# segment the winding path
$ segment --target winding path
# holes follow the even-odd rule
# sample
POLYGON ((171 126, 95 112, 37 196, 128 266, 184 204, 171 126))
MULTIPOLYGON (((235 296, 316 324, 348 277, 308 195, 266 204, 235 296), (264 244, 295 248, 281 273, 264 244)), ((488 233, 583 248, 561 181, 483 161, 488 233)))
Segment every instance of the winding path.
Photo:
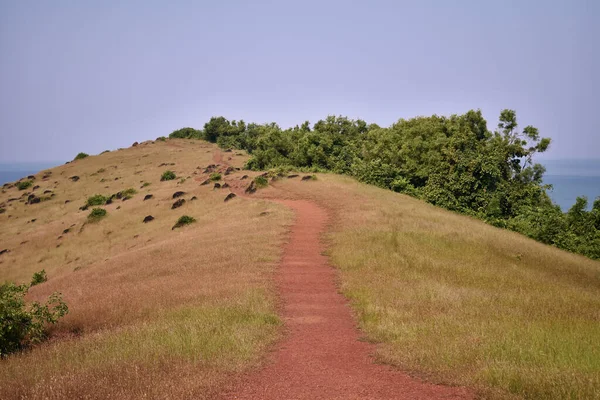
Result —
MULTIPOLYGON (((474 397, 472 392, 467 389, 425 383, 389 366, 375 364, 372 355, 376 346, 359 340, 360 336, 347 301, 338 291, 335 283, 336 273, 323 254, 325 248, 321 241, 329 217, 325 210, 311 200, 267 199, 292 208, 296 216, 276 277, 279 296, 282 302, 282 315, 285 325, 285 336, 269 356, 263 369, 248 373, 226 398, 231 399, 469 399, 474 397)), ((214 161, 222 162, 222 154, 215 154, 214 161)))

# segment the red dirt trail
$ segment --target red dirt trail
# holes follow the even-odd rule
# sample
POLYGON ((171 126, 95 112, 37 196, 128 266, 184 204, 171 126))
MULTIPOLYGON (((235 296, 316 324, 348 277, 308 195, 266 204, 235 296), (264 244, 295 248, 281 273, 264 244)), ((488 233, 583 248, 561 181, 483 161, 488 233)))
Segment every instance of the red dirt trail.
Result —
POLYGON ((306 200, 274 200, 293 209, 296 215, 289 242, 285 245, 283 257, 276 277, 280 297, 283 303, 282 315, 286 328, 286 335, 271 355, 270 359, 263 369, 247 375, 237 389, 227 398, 242 399, 465 399, 473 397, 471 392, 463 388, 449 387, 424 383, 390 367, 374 364, 371 354, 375 349, 374 345, 359 341, 359 334, 346 300, 337 290, 335 283, 335 270, 328 265, 327 258, 322 255, 324 248, 320 240, 328 219, 326 211, 314 203, 306 200))

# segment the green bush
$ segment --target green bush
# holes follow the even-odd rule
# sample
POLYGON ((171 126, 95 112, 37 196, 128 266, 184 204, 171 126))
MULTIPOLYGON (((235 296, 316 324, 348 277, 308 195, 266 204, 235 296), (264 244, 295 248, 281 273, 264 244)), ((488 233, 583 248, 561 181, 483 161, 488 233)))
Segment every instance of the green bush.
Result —
POLYGON ((74 159, 74 160, 78 160, 83 159, 89 156, 88 154, 81 152, 79 153, 78 153, 74 159))
POLYGON ((179 218, 177 222, 173 227, 172 229, 174 229, 179 228, 192 223, 196 222, 196 220, 192 217, 185 215, 179 218))
POLYGON ((172 171, 168 170, 164 172, 161 177, 161 181, 167 181, 176 179, 176 174, 172 171))
POLYGON ((107 215, 107 211, 105 209, 99 208, 94 208, 90 213, 88 216, 88 221, 94 223, 92 222, 96 222, 100 220, 107 215))
POLYGON ((25 181, 20 181, 16 183, 16 186, 18 190, 24 190, 32 186, 32 181, 27 180, 25 181))
POLYGON ((0 284, 0 357, 4 357, 9 354, 40 342, 46 338, 46 325, 55 323, 62 317, 68 313, 68 308, 60 293, 53 293, 44 305, 36 301, 26 306, 24 298, 30 287, 26 285, 16 285, 12 283, 0 284))
POLYGON ((133 197, 138 192, 133 188, 129 188, 121 192, 122 198, 123 199, 129 199, 133 197))
POLYGON ((156 141, 160 141, 164 142, 168 139, 164 136, 161 136, 157 138, 156 141))
POLYGON ((268 181, 266 177, 264 176, 257 176, 254 180, 255 184, 257 188, 263 188, 268 186, 268 181))
POLYGON ((108 199, 108 198, 100 194, 95 194, 97 195, 92 196, 87 199, 86 205, 89 206, 93 206, 104 205, 108 199))
POLYGON ((144 182, 142 185, 143 189, 144 188, 151 185, 152 184, 148 182, 144 182))
POLYGON ((210 180, 213 181, 217 181, 221 180, 221 174, 216 172, 210 175, 210 180))
POLYGON ((32 279, 30 286, 34 286, 47 281, 48 279, 45 270, 41 270, 41 271, 34 273, 32 279))

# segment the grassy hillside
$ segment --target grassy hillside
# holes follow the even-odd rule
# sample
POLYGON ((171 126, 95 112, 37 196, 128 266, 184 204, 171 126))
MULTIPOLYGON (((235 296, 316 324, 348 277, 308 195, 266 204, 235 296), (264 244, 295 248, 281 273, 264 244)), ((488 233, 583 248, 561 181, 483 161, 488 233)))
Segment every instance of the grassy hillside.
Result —
MULTIPOLYGON (((280 322, 275 312, 271 274, 279 255, 286 228, 292 216, 286 209, 269 203, 238 198, 224 203, 228 190, 199 184, 211 175, 202 171, 213 162, 213 146, 201 142, 183 141, 158 141, 75 161, 55 169, 40 172, 29 189, 6 188, 0 197, 7 211, 0 215, 0 248, 11 251, 0 256, 0 282, 7 280, 28 283, 33 272, 46 269, 50 280, 31 289, 29 300, 42 300, 54 291, 61 291, 71 311, 55 328, 50 342, 0 362, 0 392, 3 398, 140 398, 209 398, 230 376, 254 364, 264 348, 276 338, 280 322), (138 191, 131 199, 102 206, 109 214, 98 223, 87 223, 90 210, 79 211, 89 197, 98 194, 109 195, 132 187, 138 191), (30 192, 42 197, 47 189, 55 196, 36 204, 8 200, 30 192), (195 224, 172 231, 173 226, 183 214, 196 218, 195 224), (185 205, 171 210, 175 191, 184 191, 185 205), (178 179, 160 182, 161 175, 168 168, 178 175, 178 179), (146 224, 141 221, 150 214, 156 219, 146 224), (144 201, 146 194, 152 194, 154 198, 144 201), (80 176, 75 183, 71 176, 80 176)), ((243 165, 244 156, 225 153, 232 166, 243 165)))
MULTIPOLYGON (((332 218, 327 239, 331 263, 338 269, 341 291, 348 297, 367 340, 379 343, 377 359, 433 381, 476 387, 486 398, 590 399, 600 391, 600 263, 534 241, 408 197, 331 174, 319 174, 316 181, 277 180, 251 197, 223 202, 229 190, 201 184, 214 173, 204 169, 214 162, 215 146, 194 139, 146 142, 135 147, 86 158, 38 174, 28 189, 5 188, 0 196, 5 212, 0 215, 0 249, 11 250, 0 256, 0 281, 29 282, 33 273, 45 268, 50 280, 31 289, 29 300, 41 300, 56 290, 62 292, 71 312, 54 328, 49 342, 0 362, 0 391, 6 398, 209 398, 231 382, 231 378, 257 364, 280 331, 272 275, 293 216, 289 210, 266 200, 270 197, 311 199, 329 210, 332 218), (109 214, 96 223, 87 221, 90 210, 79 210, 92 195, 108 196, 132 187, 138 192, 129 199, 102 206, 109 214), (171 230, 183 214, 196 219, 191 225, 171 230), (184 205, 172 210, 173 193, 183 190, 184 205), (37 204, 26 204, 27 193, 49 198, 37 204), (172 170, 178 178, 161 182, 164 171, 172 170), (148 223, 141 222, 148 214, 156 218, 148 223)), ((220 166, 221 180, 241 188, 248 184, 240 177, 259 173, 237 170, 225 176, 225 166, 220 166)), ((248 157, 241 152, 223 152, 224 162, 240 168, 248 157)))
POLYGON ((478 387, 485 396, 503 398, 512 395, 532 399, 593 399, 600 393, 600 263, 536 242, 521 235, 492 227, 480 221, 446 211, 410 197, 358 183, 354 180, 333 175, 319 175, 318 180, 308 186, 282 181, 276 184, 282 192, 311 198, 329 208, 336 218, 329 240, 331 261, 340 271, 341 290, 350 299, 367 339, 381 344, 377 356, 380 361, 401 367, 431 380, 478 387))

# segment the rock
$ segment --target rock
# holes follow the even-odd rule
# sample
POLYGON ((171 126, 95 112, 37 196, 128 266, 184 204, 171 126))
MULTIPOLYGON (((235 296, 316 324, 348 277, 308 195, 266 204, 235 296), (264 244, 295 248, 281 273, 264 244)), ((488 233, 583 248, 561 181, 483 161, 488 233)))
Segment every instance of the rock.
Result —
POLYGON ((121 206, 119 206, 116 208, 117 210, 121 209, 121 206))
POLYGON ((240 180, 244 180, 248 178, 248 175, 243 175, 240 179, 240 180))
POLYGON ((70 203, 70 200, 65 200, 64 204, 70 203))
POLYGON ((0 255, 10 252, 9 251, 8 249, 2 249, 4 250, 0 250, 0 255))
POLYGON ((290 174, 292 175, 288 175, 287 178, 289 178, 289 179, 298 177, 300 175, 294 174, 290 174))
POLYGON ((84 211, 86 211, 88 209, 88 205, 87 204, 79 208, 79 210, 84 211))
POLYGON ((229 167, 225 170, 224 175, 228 175, 235 170, 234 169, 233 167, 229 167))
POLYGON ((262 212, 258 215, 261 216, 265 216, 269 214, 269 212, 265 211, 262 212))
POLYGON ((143 223, 147 223, 154 220, 155 218, 153 216, 149 215, 147 216, 143 219, 143 223))
POLYGON ((219 189, 221 188, 221 184, 219 183, 215 183, 213 189, 219 189))
POLYGON ((211 181, 212 180, 209 179, 205 180, 205 181, 200 184, 202 185, 208 185, 211 181))
POLYGON ((255 193, 257 189, 256 185, 254 181, 253 180, 247 188, 246 188, 245 192, 249 194, 255 193))
POLYGON ((234 193, 230 193, 225 197, 224 202, 226 202, 236 197, 236 194, 234 193))
POLYGON ((180 207, 185 203, 185 199, 179 199, 175 202, 174 202, 171 208, 171 209, 175 209, 180 207))
POLYGON ((228 153, 232 152, 232 149, 228 148, 229 149, 224 150, 224 152, 228 153))
POLYGON ((45 190, 43 193, 45 194, 52 193, 52 191, 50 190, 45 190))
POLYGON ((312 178, 312 176, 311 175, 308 175, 304 176, 300 179, 303 181, 311 180, 312 178))
POLYGON ((36 185, 31 189, 35 191, 36 190, 40 188, 40 186, 38 185, 36 185))
POLYGON ((194 201, 198 199, 196 198, 198 197, 194 196, 190 199, 190 201, 194 201))
POLYGON ((221 185, 221 188, 228 188, 231 186, 227 183, 225 183, 221 185))
POLYGON ((28 197, 28 201, 30 201, 36 197, 34 194, 30 194, 28 197))
POLYGON ((29 201, 29 204, 37 204, 41 202, 41 198, 37 197, 34 198, 29 201))
POLYGON ((186 193, 182 191, 179 191, 175 192, 172 196, 173 199, 180 197, 186 194, 186 193))
POLYGON ((108 205, 112 204, 113 200, 113 197, 110 197, 110 198, 106 200, 105 204, 108 205))
POLYGON ((33 223, 36 222, 37 219, 33 219, 29 222, 33 223))
POLYGON ((145 201, 153 198, 153 195, 152 194, 148 194, 144 197, 143 201, 145 201))
POLYGON ((66 234, 70 232, 70 228, 65 229, 63 230, 63 234, 66 234))
POLYGON ((29 180, 34 179, 35 179, 35 176, 34 175, 30 175, 26 177, 28 178, 26 179, 31 179, 29 180))
POLYGON ((70 179, 74 182, 76 182, 80 179, 79 176, 73 176, 68 179, 70 179))
POLYGON ((135 147, 139 145, 139 144, 137 141, 133 143, 132 146, 133 147, 135 147))

